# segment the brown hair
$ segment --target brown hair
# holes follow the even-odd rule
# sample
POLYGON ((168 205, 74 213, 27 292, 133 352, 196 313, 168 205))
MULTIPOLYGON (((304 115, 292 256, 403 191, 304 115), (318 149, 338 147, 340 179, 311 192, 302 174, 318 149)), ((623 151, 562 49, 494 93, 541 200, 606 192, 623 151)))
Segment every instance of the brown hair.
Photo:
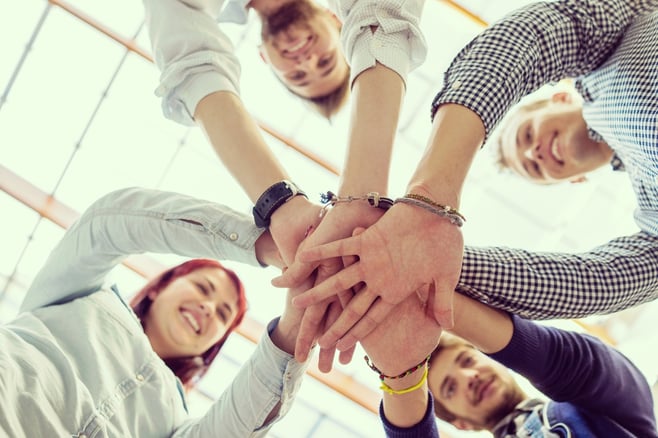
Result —
POLYGON ((182 382, 186 390, 191 389, 207 371, 228 337, 241 323, 247 310, 247 302, 244 287, 238 276, 231 270, 226 268, 216 260, 206 259, 193 259, 165 271, 148 282, 130 301, 130 305, 142 324, 153 302, 149 296, 151 292, 159 293, 176 279, 202 268, 213 268, 223 270, 231 280, 238 291, 236 316, 221 339, 199 356, 162 359, 165 363, 182 382))
POLYGON ((494 156, 495 164, 499 171, 503 171, 509 169, 509 166, 503 154, 503 137, 510 127, 511 120, 516 116, 524 113, 528 113, 544 107, 550 103, 552 99, 543 98, 527 103, 517 105, 511 109, 503 119, 500 124, 496 129, 494 134, 490 140, 494 144, 494 148, 493 152, 494 156))

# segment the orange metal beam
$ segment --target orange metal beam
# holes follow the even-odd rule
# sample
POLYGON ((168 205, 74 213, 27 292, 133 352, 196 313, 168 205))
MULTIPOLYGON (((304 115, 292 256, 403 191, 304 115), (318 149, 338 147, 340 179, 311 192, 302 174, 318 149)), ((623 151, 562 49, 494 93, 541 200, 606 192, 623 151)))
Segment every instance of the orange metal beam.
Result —
MULTIPOLYGON (((68 228, 80 215, 76 211, 0 164, 0 189, 15 199, 36 212, 43 217, 64 228, 68 228)), ((327 374, 320 372, 317 367, 317 358, 309 365, 308 374, 328 386, 332 389, 374 413, 378 412, 380 394, 349 376, 337 370, 327 374)), ((143 255, 129 257, 124 263, 131 270, 147 278, 153 277, 166 268, 150 257, 143 255)), ((258 341, 264 329, 260 323, 247 316, 236 332, 254 343, 258 341)))
POLYGON ((488 23, 476 14, 471 11, 462 5, 458 2, 453 0, 440 0, 448 4, 460 12, 465 16, 473 21, 482 27, 488 26, 488 23))

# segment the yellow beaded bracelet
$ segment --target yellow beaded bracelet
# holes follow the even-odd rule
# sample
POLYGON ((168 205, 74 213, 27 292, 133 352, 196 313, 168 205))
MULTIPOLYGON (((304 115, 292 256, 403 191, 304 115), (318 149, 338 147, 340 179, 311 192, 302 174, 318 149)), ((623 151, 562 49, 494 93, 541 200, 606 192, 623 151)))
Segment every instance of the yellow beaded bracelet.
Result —
POLYGON ((382 381, 380 389, 389 394, 396 395, 400 395, 412 392, 422 387, 426 380, 427 380, 429 367, 425 367, 425 370, 422 377, 418 383, 408 388, 400 390, 395 390, 390 387, 382 381))

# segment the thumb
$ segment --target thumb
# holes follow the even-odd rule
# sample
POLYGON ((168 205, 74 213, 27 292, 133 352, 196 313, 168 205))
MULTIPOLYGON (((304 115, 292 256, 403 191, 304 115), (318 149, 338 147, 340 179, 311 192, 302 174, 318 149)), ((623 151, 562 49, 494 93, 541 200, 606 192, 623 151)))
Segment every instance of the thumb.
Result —
POLYGON ((436 282, 434 281, 430 290, 430 294, 434 288, 433 310, 435 319, 442 328, 448 330, 454 327, 453 310, 453 305, 454 291, 450 288, 436 288, 436 282))
POLYGON ((290 288, 298 286, 306 279, 310 277, 317 265, 317 263, 305 263, 296 261, 278 276, 272 279, 271 284, 276 287, 290 288))

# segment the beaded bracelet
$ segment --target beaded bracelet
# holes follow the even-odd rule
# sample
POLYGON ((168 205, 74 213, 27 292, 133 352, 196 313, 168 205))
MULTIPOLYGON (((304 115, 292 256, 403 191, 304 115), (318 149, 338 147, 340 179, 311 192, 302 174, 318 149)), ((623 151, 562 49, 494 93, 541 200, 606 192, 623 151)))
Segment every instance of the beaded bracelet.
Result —
POLYGON ((425 367, 425 370, 422 377, 419 382, 412 386, 404 389, 399 390, 395 390, 382 381, 381 386, 380 384, 380 389, 389 394, 396 395, 400 395, 408 393, 416 390, 422 387, 428 377, 428 373, 429 367, 425 367))
POLYGON ((445 206, 434 202, 428 198, 418 195, 412 194, 408 194, 401 198, 397 198, 393 203, 400 203, 417 206, 441 217, 448 219, 453 224, 461 228, 465 220, 464 216, 455 209, 449 206, 445 206))
POLYGON ((365 355, 364 359, 369 367, 374 371, 378 373, 381 381, 385 379, 397 379, 405 377, 413 373, 419 369, 423 367, 429 362, 431 355, 429 355, 422 361, 418 364, 398 375, 394 376, 389 376, 384 374, 372 363, 367 355, 365 355))
POLYGON ((345 202, 350 202, 360 200, 366 200, 370 206, 386 210, 388 210, 394 203, 392 199, 387 197, 382 196, 377 192, 370 192, 362 196, 351 196, 340 197, 330 191, 320 194, 320 201, 324 206, 321 215, 323 215, 325 210, 330 206, 334 206, 338 203, 345 202))

